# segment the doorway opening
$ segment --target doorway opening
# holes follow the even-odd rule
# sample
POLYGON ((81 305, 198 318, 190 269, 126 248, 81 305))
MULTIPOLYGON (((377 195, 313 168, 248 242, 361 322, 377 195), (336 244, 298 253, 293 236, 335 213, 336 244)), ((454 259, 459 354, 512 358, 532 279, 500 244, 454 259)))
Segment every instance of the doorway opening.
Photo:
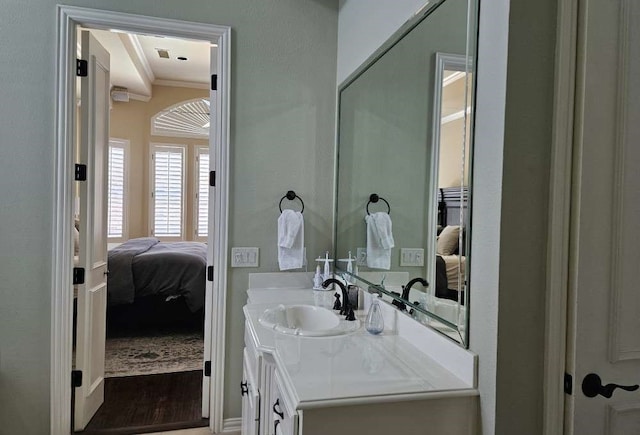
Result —
MULTIPOLYGON (((120 366, 115 370, 134 380, 139 375, 164 379, 156 385, 168 385, 167 372, 192 372, 190 380, 176 380, 181 386, 191 385, 190 397, 196 385, 201 395, 200 420, 217 432, 223 428, 222 415, 226 267, 228 135, 229 45, 230 29, 226 27, 153 18, 73 7, 58 6, 58 74, 56 195, 57 199, 54 276, 52 294, 52 380, 52 434, 68 434, 72 428, 83 430, 106 395, 114 389, 104 383, 113 373, 104 373, 104 361, 91 346, 100 343, 100 333, 115 338, 131 338, 131 332, 152 331, 163 338, 165 345, 154 348, 147 339, 144 349, 133 350, 151 359, 163 349, 180 347, 165 344, 177 330, 194 334, 202 356, 193 366, 157 368, 150 364, 141 372, 141 363, 132 367, 120 366), (73 148, 77 131, 96 135, 100 129, 90 115, 76 113, 76 66, 76 47, 81 38, 76 33, 81 27, 123 43, 126 52, 139 54, 145 49, 140 40, 159 36, 166 44, 199 41, 212 55, 208 63, 207 86, 197 98, 211 107, 210 125, 199 126, 211 132, 208 139, 201 139, 182 133, 170 140, 153 134, 148 121, 144 127, 154 141, 118 137, 109 131, 102 174, 90 166, 97 154, 95 150, 84 153, 73 148), (155 298, 144 299, 143 305, 106 303, 122 297, 107 295, 109 286, 99 282, 91 268, 100 263, 92 253, 100 251, 97 247, 120 249, 131 240, 142 239, 149 243, 153 237, 160 243, 197 244, 202 247, 202 275, 206 275, 205 288, 195 297, 199 290, 182 291, 178 294, 168 293, 166 285, 155 298), (132 179, 125 181, 128 166, 129 179, 132 172, 142 175, 139 191, 154 195, 134 213, 130 202, 132 179), (73 175, 78 156, 84 156, 89 188, 76 188, 73 175), (79 226, 80 262, 86 269, 87 280, 77 280, 72 239, 79 226), (74 404, 68 387, 71 383, 72 365, 77 361, 83 370, 81 385, 73 388, 74 404), (131 149, 134 139, 142 143, 143 165, 134 168, 131 149), (169 172, 176 168, 182 169, 183 191, 176 195, 174 174, 169 172), (103 192, 115 194, 97 202, 96 180, 105 182, 103 192), (82 297, 77 297, 78 339, 75 333, 73 287, 82 297), (105 204, 105 219, 99 219, 95 209, 98 202, 105 204), (95 288, 105 288, 102 304, 90 303, 97 300, 95 288), (182 152, 180 164, 175 165, 176 149, 182 152), (100 229, 112 236, 99 240, 100 229), (74 286, 67 272, 74 267, 74 286), (78 395, 87 400, 78 408, 78 395), (75 346, 83 356, 72 355, 75 346), (215 185, 199 185, 214 179, 215 185), (109 311, 99 312, 109 304, 109 311), (76 422, 71 421, 72 409, 76 422)), ((146 72, 147 83, 141 83, 167 102, 167 93, 180 93, 180 87, 195 92, 198 86, 176 86, 179 81, 154 77, 153 69, 139 58, 133 61, 137 73, 146 72)), ((115 105, 154 98, 109 79, 108 103, 113 114, 115 105)), ((96 107, 106 102, 94 97, 81 104, 96 107)), ((151 48, 161 59, 166 59, 166 46, 151 48)), ((111 281, 112 265, 105 262, 105 281, 111 281)), ((95 56, 89 55, 89 73, 93 72, 95 56)), ((177 339, 182 348, 188 340, 178 334, 177 339)), ((187 271, 185 277, 201 275, 187 271)), ((139 383, 133 390, 145 390, 139 383)), ((174 51, 176 57, 189 58, 174 51)), ((74 383, 80 379, 74 371, 74 383)), ((194 351, 186 350, 189 358, 194 351)), ((130 130, 137 126, 125 125, 130 130)))
MULTIPOLYGON (((108 149, 104 149, 107 167, 102 180, 96 178, 98 172, 77 183, 74 216, 75 245, 74 262, 90 264, 80 252, 93 252, 99 244, 96 234, 106 235, 108 258, 106 325, 104 357, 104 401, 87 422, 78 415, 73 425, 89 435, 115 429, 180 428, 208 425, 208 420, 202 417, 202 385, 204 353, 204 303, 207 265, 209 142, 210 108, 210 54, 217 49, 207 42, 134 34, 120 31, 78 28, 79 59, 90 60, 83 45, 88 38, 110 55, 104 66, 109 71, 108 107, 108 149), (96 210, 85 210, 79 205, 105 204, 102 198, 85 201, 89 182, 107 187, 99 190, 106 198, 106 219, 97 219, 96 210), (93 216, 93 229, 86 233, 84 226, 90 222, 93 216), (145 65, 143 76, 135 66, 136 62, 145 65), (127 50, 127 43, 139 48, 135 51, 127 50), (180 102, 167 107, 167 102, 180 102)), ((82 352, 96 351, 82 345, 86 330, 93 323, 87 318, 78 328, 75 342, 82 344, 74 352, 74 365, 86 367, 90 358, 82 352)), ((81 106, 79 121, 82 138, 86 130, 84 117, 92 113, 82 104, 92 104, 87 84, 88 76, 77 79, 81 106)), ((99 157, 96 149, 84 151, 79 139, 75 152, 81 162, 94 163, 87 156, 99 157)), ((91 290, 80 285, 74 292, 91 290)), ((88 139, 87 144, 99 142, 88 139)))

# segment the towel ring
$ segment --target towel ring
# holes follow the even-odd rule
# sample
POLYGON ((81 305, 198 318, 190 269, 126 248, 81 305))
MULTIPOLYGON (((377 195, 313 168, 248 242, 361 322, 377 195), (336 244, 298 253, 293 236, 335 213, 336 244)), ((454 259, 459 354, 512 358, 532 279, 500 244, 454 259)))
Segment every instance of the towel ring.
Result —
POLYGON ((303 201, 294 191, 290 190, 281 199, 279 203, 279 209, 282 214, 282 203, 285 198, 291 201, 293 201, 297 197, 300 201, 302 205, 302 209, 300 213, 303 213, 304 209, 304 203, 303 201))
POLYGON ((369 202, 367 203, 366 210, 368 215, 370 214, 369 209, 369 205, 372 203, 376 203, 380 200, 382 200, 387 206, 388 210, 388 214, 390 214, 390 207, 389 203, 385 199, 374 193, 375 194, 371 194, 369 198, 369 202))

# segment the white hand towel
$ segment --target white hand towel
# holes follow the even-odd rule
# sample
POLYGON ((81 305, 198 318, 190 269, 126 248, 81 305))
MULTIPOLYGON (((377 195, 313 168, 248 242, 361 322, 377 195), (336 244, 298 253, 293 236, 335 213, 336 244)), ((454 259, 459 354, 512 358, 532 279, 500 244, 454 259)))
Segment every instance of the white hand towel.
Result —
POLYGON ((392 233, 392 223, 389 214, 381 211, 365 216, 367 227, 367 266, 373 268, 390 270, 391 254, 391 250, 394 246, 394 241, 392 233))
POLYGON ((304 223, 302 213, 293 211, 289 209, 285 209, 278 218, 278 259, 280 270, 297 269, 303 267, 304 261, 304 223))

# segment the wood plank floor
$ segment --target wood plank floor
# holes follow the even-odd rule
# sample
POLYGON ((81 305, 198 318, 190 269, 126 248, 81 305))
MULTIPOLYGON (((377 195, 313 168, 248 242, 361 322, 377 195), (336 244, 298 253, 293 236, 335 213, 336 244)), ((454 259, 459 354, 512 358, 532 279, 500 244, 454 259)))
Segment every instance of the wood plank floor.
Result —
POLYGON ((105 383, 105 401, 83 432, 77 432, 85 435, 121 435, 199 427, 208 425, 208 420, 201 418, 202 394, 202 370, 184 372, 113 378, 106 378, 105 383))

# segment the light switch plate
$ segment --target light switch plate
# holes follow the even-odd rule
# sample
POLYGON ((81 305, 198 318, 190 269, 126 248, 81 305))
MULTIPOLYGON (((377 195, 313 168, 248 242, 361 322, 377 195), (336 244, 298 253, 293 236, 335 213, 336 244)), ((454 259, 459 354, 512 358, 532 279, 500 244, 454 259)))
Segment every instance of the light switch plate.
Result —
POLYGON ((255 247, 232 247, 231 252, 231 267, 259 267, 259 248, 255 247))
POLYGON ((400 253, 400 266, 418 266, 416 267, 424 266, 424 249, 420 248, 401 248, 400 253))

